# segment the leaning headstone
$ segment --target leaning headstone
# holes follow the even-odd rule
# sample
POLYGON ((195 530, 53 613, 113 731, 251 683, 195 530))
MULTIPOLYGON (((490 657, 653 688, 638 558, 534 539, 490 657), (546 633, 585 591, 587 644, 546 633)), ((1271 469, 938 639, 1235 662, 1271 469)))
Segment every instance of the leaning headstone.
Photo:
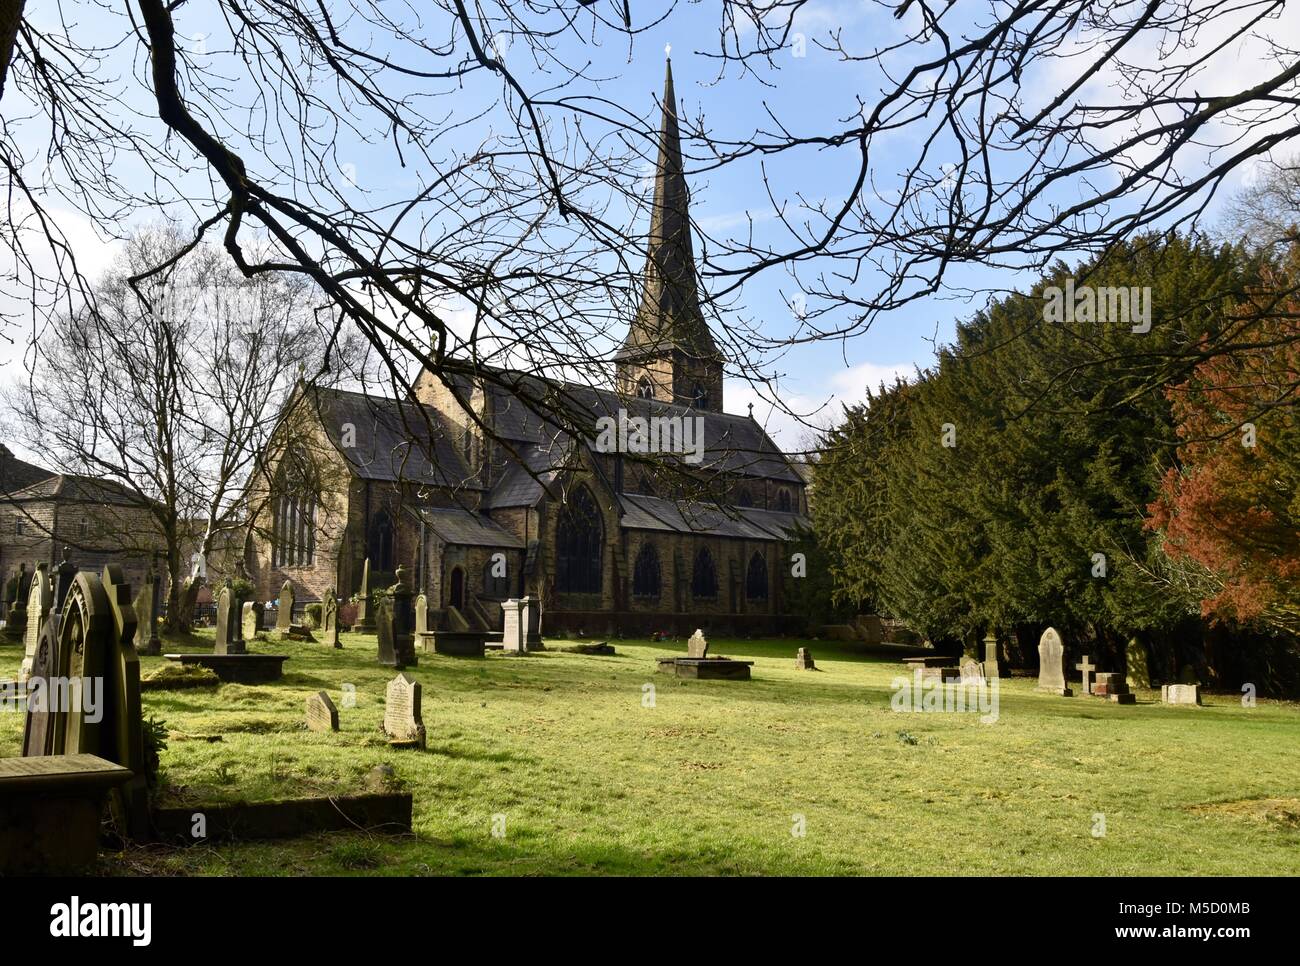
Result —
POLYGON ((1162 702, 1166 704, 1178 704, 1201 705, 1200 686, 1195 684, 1173 684, 1161 686, 1162 702))
POLYGON ((225 655, 246 653, 246 647, 242 632, 241 617, 238 600, 230 578, 227 578, 225 584, 219 591, 217 602, 216 627, 214 653, 225 655))
POLYGON ((339 635, 338 618, 339 607, 334 588, 326 589, 322 602, 322 623, 324 643, 335 648, 342 648, 339 635))
POLYGON ((702 629, 697 629, 688 641, 687 650, 687 657, 697 659, 707 658, 709 645, 707 640, 704 635, 702 629))
POLYGON ((45 563, 40 563, 36 568, 29 583, 28 599, 24 610, 26 623, 24 630, 24 656, 21 663, 19 679, 23 683, 31 676, 41 635, 52 608, 53 597, 45 563))
POLYGON ((1127 684, 1131 687, 1151 688, 1151 680, 1149 656, 1144 642, 1137 636, 1133 636, 1127 642, 1125 654, 1127 684))
POLYGON ((277 636, 283 637, 288 636, 292 625, 292 616, 296 598, 291 581, 286 579, 283 583, 278 600, 277 609, 277 616, 275 629, 277 636))
POLYGON ((363 565, 361 586, 358 595, 356 622, 353 628, 354 631, 364 633, 374 633, 376 629, 375 617, 370 598, 371 594, 370 577, 370 560, 366 558, 363 565))
POLYGON ((339 731, 339 717, 337 709, 328 695, 326 691, 319 691, 306 698, 306 724, 310 730, 320 732, 339 731))
POLYGON ((804 647, 799 647, 796 652, 795 665, 797 670, 816 670, 815 662, 808 648, 804 647))
POLYGON ((258 634, 262 629, 262 618, 264 609, 261 603, 257 601, 248 601, 243 603, 242 608, 241 630, 245 643, 255 640, 258 634))
POLYGON ((383 729, 395 745, 426 747, 426 734, 421 712, 422 696, 422 686, 406 673, 400 673, 387 685, 383 729))
POLYGON ((1040 664, 1037 691, 1072 697, 1072 690, 1066 686, 1064 671, 1064 644, 1058 632, 1050 626, 1042 635, 1038 647, 1040 664))

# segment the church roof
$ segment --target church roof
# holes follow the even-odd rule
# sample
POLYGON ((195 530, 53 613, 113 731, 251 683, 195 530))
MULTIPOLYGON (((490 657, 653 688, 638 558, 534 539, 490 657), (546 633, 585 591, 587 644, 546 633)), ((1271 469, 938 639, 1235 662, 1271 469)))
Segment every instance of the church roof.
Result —
POLYGON ((809 527, 807 518, 800 514, 752 508, 731 507, 725 511, 714 505, 691 501, 676 501, 648 496, 624 493, 619 495, 622 528, 698 534, 761 540, 785 540, 795 535, 796 530, 809 527))
POLYGON ((482 489, 481 484, 470 470, 443 427, 435 410, 390 398, 337 389, 316 388, 314 392, 322 425, 333 444, 348 461, 358 476, 364 479, 411 482, 454 488, 482 489), (344 426, 353 426, 355 446, 344 446, 344 426), (427 457, 431 452, 435 458, 432 464, 427 457))
POLYGON ((446 544, 513 549, 524 549, 524 541, 486 517, 462 508, 419 508, 418 515, 446 544))
POLYGON ((720 355, 701 310, 691 236, 688 187, 684 174, 671 61, 667 61, 650 226, 641 302, 616 359, 633 359, 675 348, 696 359, 720 359, 720 355))

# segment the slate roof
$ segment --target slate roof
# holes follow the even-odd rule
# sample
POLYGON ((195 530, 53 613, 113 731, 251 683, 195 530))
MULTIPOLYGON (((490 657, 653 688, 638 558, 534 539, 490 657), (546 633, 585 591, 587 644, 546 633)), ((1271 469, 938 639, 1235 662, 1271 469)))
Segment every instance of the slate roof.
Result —
POLYGON ((126 487, 118 482, 71 474, 56 474, 7 495, 7 499, 16 502, 51 500, 121 506, 141 506, 141 499, 126 487))
POLYGON ((795 531, 808 526, 808 519, 800 514, 752 508, 733 507, 724 511, 713 505, 690 501, 675 501, 654 497, 626 493, 620 495, 621 526, 628 529, 649 530, 762 540, 784 540, 794 536, 795 531))
POLYGON ((420 508, 416 513, 445 542, 451 544, 512 549, 523 549, 525 542, 486 517, 462 508, 420 508))
POLYGON ((562 437, 551 444, 526 443, 515 445, 523 461, 509 460, 500 478, 484 500, 483 505, 487 509, 507 507, 535 506, 545 493, 543 483, 549 485, 568 467, 572 453, 572 446, 562 437))
POLYGON ((482 489, 481 483, 470 470, 443 426, 435 410, 390 398, 337 389, 315 388, 314 393, 322 424, 332 443, 349 462, 358 476, 364 479, 413 482, 455 488, 482 489), (344 428, 347 423, 355 427, 355 446, 343 447, 344 428), (427 458, 430 452, 436 457, 432 465, 427 458))
POLYGON ((54 475, 51 471, 17 458, 7 446, 0 444, 0 492, 12 492, 32 485, 54 475))

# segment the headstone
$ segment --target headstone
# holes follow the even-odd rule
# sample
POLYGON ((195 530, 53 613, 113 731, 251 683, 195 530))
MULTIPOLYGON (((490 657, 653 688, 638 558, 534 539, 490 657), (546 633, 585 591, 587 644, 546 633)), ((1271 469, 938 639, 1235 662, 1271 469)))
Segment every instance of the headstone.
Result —
POLYGON ((1147 649, 1143 641, 1136 634, 1127 641, 1125 656, 1127 684, 1131 687, 1151 688, 1150 664, 1147 649))
POLYGON ((503 625, 502 647, 503 651, 511 653, 522 653, 527 651, 527 638, 522 605, 522 601, 512 598, 501 603, 503 615, 503 625))
POLYGON ((702 629, 697 629, 688 641, 687 652, 687 658, 703 659, 708 657, 708 652, 709 644, 703 633, 702 629))
POLYGON ((158 592, 160 583, 154 570, 150 568, 133 605, 137 623, 135 647, 138 654, 156 655, 161 653, 161 641, 158 634, 157 624, 158 616, 158 592))
POLYGON ((1200 686, 1195 684, 1172 684, 1161 686, 1162 702, 1166 704, 1178 704, 1201 705, 1200 686))
POLYGON ((278 600, 276 625, 275 629, 278 636, 286 636, 291 628, 293 611, 295 603, 295 594, 291 581, 286 579, 283 583, 278 600))
POLYGON ((998 640, 995 633, 990 632, 983 639, 983 675, 986 679, 999 678, 1000 674, 998 652, 998 640))
POLYGON ((796 670, 814 670, 816 669, 814 660, 808 648, 804 647, 799 647, 796 653, 796 670))
POLYGON ((328 695, 326 691, 319 691, 306 698, 306 722, 309 729, 318 732, 339 731, 339 717, 337 709, 328 695))
POLYGON ((324 640, 326 644, 335 648, 342 648, 339 635, 338 618, 339 607, 334 588, 326 589, 322 602, 322 624, 324 640))
POLYGON ((25 642, 26 622, 27 624, 26 608, 30 592, 30 579, 26 571, 26 563, 20 563, 14 574, 5 584, 5 598, 3 609, 6 621, 4 632, 4 638, 9 641, 25 642))
POLYGON ((376 630, 376 626, 370 598, 371 593, 370 580, 370 560, 366 558, 363 565, 362 580, 358 596, 356 623, 352 630, 365 633, 372 633, 376 630))
POLYGON ((418 661, 414 649, 414 639, 411 626, 411 592, 405 581, 405 569, 399 566, 396 573, 398 581, 381 601, 376 609, 375 619, 379 641, 379 663, 399 669, 416 665, 418 661))
POLYGON ((540 629, 540 601, 536 598, 527 595, 520 599, 520 618, 524 631, 524 645, 528 651, 544 650, 540 629))
POLYGON ((247 601, 242 604, 241 632, 245 643, 255 640, 257 635, 262 629, 262 619, 264 610, 262 604, 256 601, 247 601))
POLYGON ((414 608, 415 632, 417 637, 430 633, 427 597, 423 592, 415 597, 414 608))
POLYGON ((985 679, 983 664, 979 661, 972 658, 967 658, 961 662, 959 670, 959 679, 961 683, 982 683, 985 679))
POLYGON ((1062 696, 1072 696, 1072 690, 1066 686, 1064 671, 1064 644, 1058 632, 1050 627, 1042 634, 1038 647, 1040 666, 1037 690, 1062 696))
POLYGON ((29 583, 28 600, 24 609, 26 624, 24 630, 24 656, 21 664, 19 680, 26 681, 31 674, 41 635, 52 608, 53 597, 46 566, 43 562, 38 564, 29 583))
POLYGON ((1092 694, 1098 697, 1102 697, 1119 704, 1131 704, 1136 703, 1136 697, 1130 692, 1124 675, 1116 672, 1098 672, 1095 677, 1092 694))
POLYGON ((214 653, 224 655, 246 653, 245 642, 243 638, 239 602, 229 577, 218 593, 216 612, 216 628, 214 653))
MULTIPOLYGON (((101 750, 101 730, 104 726, 105 674, 109 648, 113 645, 113 620, 106 592, 98 579, 89 574, 78 574, 65 600, 60 627, 60 662, 65 665, 70 697, 60 739, 59 729, 55 731, 56 753, 99 755, 101 750)), ((135 628, 134 615, 128 602, 124 607, 129 615, 130 634, 133 639, 135 628)))
POLYGON ((59 653, 58 614, 51 611, 40 628, 27 684, 30 690, 34 682, 45 682, 34 686, 45 689, 45 697, 37 700, 29 689, 27 698, 22 753, 26 757, 56 754, 55 743, 58 710, 53 703, 54 696, 49 694, 49 680, 62 678, 59 653))
POLYGON ((426 744, 426 734, 421 714, 422 686, 406 673, 400 673, 387 685, 385 705, 384 732, 396 743, 413 745, 423 748, 426 744))
POLYGON ((144 634, 130 603, 130 590, 118 565, 110 565, 104 568, 101 580, 107 597, 112 618, 112 646, 108 652, 105 671, 107 730, 98 754, 131 770, 134 776, 111 794, 111 803, 119 825, 130 838, 141 840, 150 837, 149 814, 139 662, 133 642, 144 634))
POLYGON ((1075 669, 1080 671, 1082 676, 1082 695, 1089 695, 1092 693, 1090 676, 1092 671, 1096 669, 1090 662, 1087 654, 1084 654, 1081 663, 1075 665, 1075 669))

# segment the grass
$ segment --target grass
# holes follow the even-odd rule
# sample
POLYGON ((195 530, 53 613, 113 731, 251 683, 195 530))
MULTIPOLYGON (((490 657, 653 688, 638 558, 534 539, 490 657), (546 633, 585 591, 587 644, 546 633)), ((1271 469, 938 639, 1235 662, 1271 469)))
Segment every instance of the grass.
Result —
MULTIPOLYGON (((1249 710, 1233 695, 1209 695, 1205 708, 1162 706, 1157 693, 1141 693, 1138 706, 1034 694, 1032 679, 1003 680, 999 721, 983 726, 977 714, 892 712, 889 685, 902 666, 862 657, 836 642, 719 641, 716 651, 755 661, 753 682, 685 681, 654 673, 654 658, 685 647, 620 640, 615 658, 562 653, 460 659, 422 654, 413 674, 423 685, 427 751, 392 750, 381 735, 384 689, 393 672, 375 663, 375 639, 345 634, 341 652, 315 644, 257 642, 252 650, 290 654, 282 683, 144 693, 144 704, 172 733, 162 758, 165 797, 172 805, 360 791, 370 768, 386 762, 415 797, 414 836, 396 838, 355 833, 185 849, 146 847, 104 857, 107 874, 867 874, 1300 875, 1300 705, 1262 700, 1249 710), (314 734, 303 727, 305 698, 323 688, 340 708, 340 733, 314 734), (820 670, 796 672, 792 655, 801 642, 811 647, 820 670), (1105 837, 1092 836, 1097 812, 1105 816, 1105 837), (355 687, 355 707, 343 704, 344 685, 355 687), (654 685, 654 708, 642 703, 646 684, 654 685), (505 836, 493 836, 494 817, 503 815, 505 836), (806 834, 792 835, 801 815, 806 834)), ((22 715, 0 714, 0 755, 19 753, 22 715)), ((16 672, 20 652, 0 649, 0 677, 16 672)), ((164 661, 142 658, 146 674, 164 661)))

